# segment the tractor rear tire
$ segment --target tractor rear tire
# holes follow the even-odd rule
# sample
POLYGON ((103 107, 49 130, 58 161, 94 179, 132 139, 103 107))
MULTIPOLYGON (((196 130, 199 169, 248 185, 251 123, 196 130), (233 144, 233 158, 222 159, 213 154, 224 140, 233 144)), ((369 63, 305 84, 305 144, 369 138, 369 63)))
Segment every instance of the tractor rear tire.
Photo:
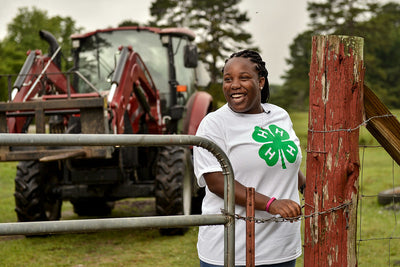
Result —
MULTIPOLYGON (((155 190, 156 206, 156 212, 158 216, 175 215, 191 215, 193 170, 193 168, 189 150, 182 147, 172 146, 160 148, 158 163, 157 161, 155 190)), ((162 228, 159 232, 163 235, 183 235, 187 230, 187 228, 162 228)))
POLYGON ((57 176, 54 176, 57 172, 55 164, 51 164, 40 163, 37 161, 20 161, 17 166, 17 173, 15 179, 15 192, 14 194, 16 206, 15 210, 17 214, 18 221, 22 222, 39 221, 59 220, 61 216, 61 212, 62 200, 53 194, 53 188, 57 182, 57 176))

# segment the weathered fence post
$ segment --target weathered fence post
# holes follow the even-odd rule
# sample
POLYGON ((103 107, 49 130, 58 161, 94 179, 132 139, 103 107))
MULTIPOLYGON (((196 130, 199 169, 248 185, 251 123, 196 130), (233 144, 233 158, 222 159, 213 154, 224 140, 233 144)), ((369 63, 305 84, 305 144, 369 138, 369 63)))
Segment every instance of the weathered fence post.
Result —
POLYGON ((247 187, 246 194, 246 217, 249 218, 253 218, 253 220, 246 220, 246 267, 254 267, 255 265, 255 222, 254 218, 255 214, 255 188, 251 187, 247 187))
POLYGON ((305 215, 316 214, 305 220, 304 259, 304 266, 357 266, 356 251, 357 207, 359 167, 359 152, 358 147, 359 127, 362 122, 362 103, 364 72, 363 59, 363 39, 359 37, 339 36, 314 36, 312 40, 312 56, 309 76, 310 82, 309 126, 307 154, 307 177, 305 197, 305 215))

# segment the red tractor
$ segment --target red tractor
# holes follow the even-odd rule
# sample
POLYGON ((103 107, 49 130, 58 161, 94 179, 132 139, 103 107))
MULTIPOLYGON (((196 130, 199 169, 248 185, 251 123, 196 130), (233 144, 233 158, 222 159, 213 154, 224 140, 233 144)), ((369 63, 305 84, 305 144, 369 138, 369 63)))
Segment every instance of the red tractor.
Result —
MULTIPOLYGON (((30 51, 10 93, 11 99, 6 103, 0 102, 0 133, 11 133, 120 134, 194 134, 201 120, 212 108, 212 98, 208 93, 197 90, 199 80, 197 47, 192 43, 195 37, 191 31, 183 28, 122 27, 72 35, 73 58, 74 66, 69 72, 60 72, 60 48, 56 40, 49 32, 40 31, 40 36, 50 44, 49 55, 42 55, 41 51, 30 51)), ((61 216, 61 206, 64 199, 70 201, 78 215, 109 215, 116 201, 125 198, 155 197, 157 215, 190 214, 193 206, 198 207, 201 196, 194 180, 190 148, 170 146, 162 147, 112 147, 108 146, 90 147, 15 147, 0 148, 0 161, 19 161, 15 182, 15 193, 16 211, 19 221, 58 220, 61 216)))

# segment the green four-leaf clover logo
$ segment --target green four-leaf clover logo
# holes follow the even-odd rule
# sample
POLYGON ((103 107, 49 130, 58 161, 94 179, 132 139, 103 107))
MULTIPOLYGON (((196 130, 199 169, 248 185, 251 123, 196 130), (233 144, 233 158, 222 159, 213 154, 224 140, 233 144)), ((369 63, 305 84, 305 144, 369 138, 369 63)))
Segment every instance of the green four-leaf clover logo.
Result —
POLYGON ((298 152, 298 148, 294 142, 290 140, 289 134, 283 129, 275 125, 270 125, 268 129, 264 129, 258 126, 256 126, 252 135, 252 138, 256 141, 260 143, 265 143, 259 150, 259 156, 266 161, 268 166, 274 166, 280 158, 282 164, 282 168, 286 170, 285 158, 288 163, 294 163, 297 157, 298 152))

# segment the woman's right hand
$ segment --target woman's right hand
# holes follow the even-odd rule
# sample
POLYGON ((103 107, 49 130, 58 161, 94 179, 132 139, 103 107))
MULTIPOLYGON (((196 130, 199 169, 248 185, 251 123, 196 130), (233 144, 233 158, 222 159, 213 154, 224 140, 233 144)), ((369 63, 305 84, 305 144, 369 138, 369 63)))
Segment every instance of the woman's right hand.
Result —
POLYGON ((290 218, 298 217, 302 214, 300 205, 296 202, 289 199, 276 199, 270 204, 269 209, 269 213, 275 215, 279 214, 281 217, 289 219, 290 218))

